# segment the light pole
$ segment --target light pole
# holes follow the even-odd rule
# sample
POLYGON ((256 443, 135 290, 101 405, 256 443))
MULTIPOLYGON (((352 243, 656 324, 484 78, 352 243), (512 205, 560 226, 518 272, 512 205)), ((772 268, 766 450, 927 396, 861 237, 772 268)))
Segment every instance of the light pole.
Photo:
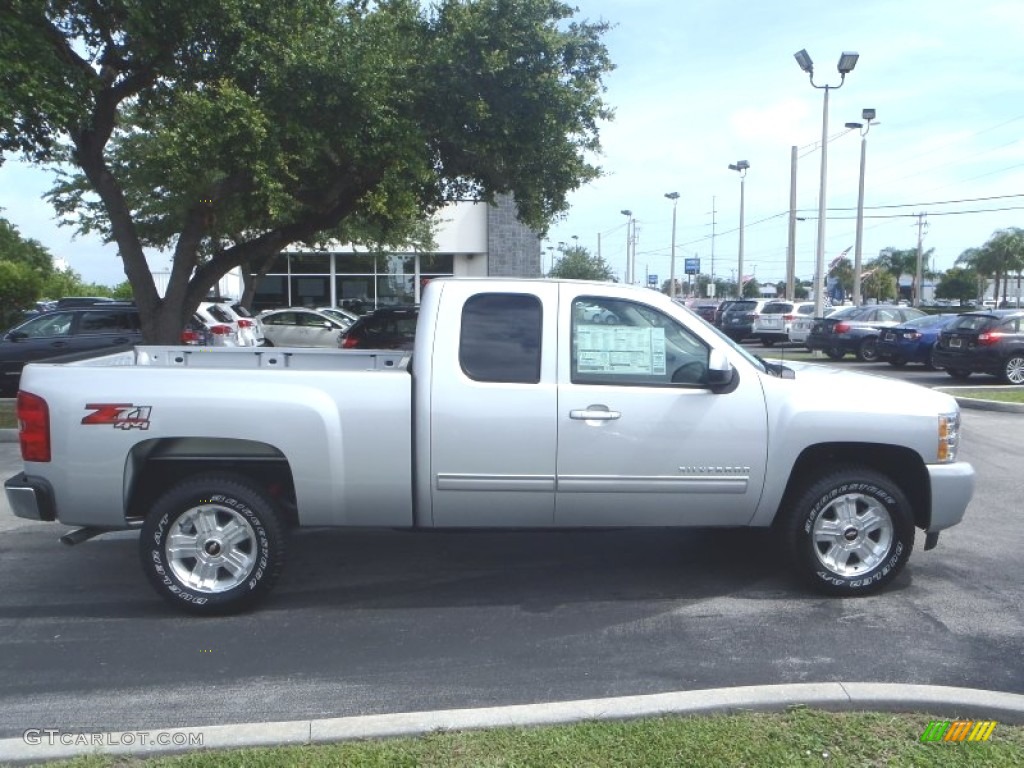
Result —
POLYGON ((843 52, 836 67, 841 76, 841 83, 836 86, 814 84, 813 62, 806 50, 802 49, 794 55, 798 64, 804 72, 808 73, 811 87, 824 90, 821 148, 821 164, 819 202, 818 230, 814 292, 815 296, 815 316, 820 317, 823 313, 824 284, 825 280, 825 266, 824 251, 825 237, 828 119, 828 111, 829 89, 839 89, 845 82, 846 75, 854 69, 860 55, 855 52, 843 52))
POLYGON ((853 304, 858 307, 861 303, 862 249, 863 217, 866 155, 866 138, 871 126, 875 123, 876 110, 866 108, 862 110, 863 123, 849 122, 844 125, 848 128, 860 130, 862 139, 861 146, 858 202, 856 226, 855 255, 853 294, 853 304))
POLYGON ((675 256, 676 238, 676 212, 679 195, 678 191, 670 193, 665 193, 664 197, 673 201, 672 216, 671 251, 670 270, 670 287, 669 296, 674 299, 677 295, 675 273, 676 260, 675 256))
POLYGON ((620 211, 621 214, 627 216, 626 239, 626 266, 624 274, 624 283, 628 285, 632 284, 631 267, 630 251, 632 216, 632 210, 625 209, 620 211))
POLYGON ((740 190, 741 188, 740 203, 739 239, 738 256, 738 275, 737 298, 743 298, 743 279, 744 245, 744 199, 745 177, 749 167, 749 162, 745 160, 741 160, 734 164, 730 164, 727 168, 739 172, 740 176, 740 190))

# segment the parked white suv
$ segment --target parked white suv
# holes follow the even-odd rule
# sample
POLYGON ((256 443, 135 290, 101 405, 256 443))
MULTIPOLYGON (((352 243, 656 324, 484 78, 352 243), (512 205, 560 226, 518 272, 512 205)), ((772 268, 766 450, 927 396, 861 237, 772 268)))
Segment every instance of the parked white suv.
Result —
POLYGON ((237 346, 244 347, 257 345, 255 334, 253 330, 254 324, 251 319, 241 318, 231 307, 229 303, 216 301, 204 301, 199 306, 196 313, 204 322, 209 330, 213 346, 237 346))
POLYGON ((812 318, 814 313, 814 302, 798 302, 782 300, 777 300, 767 303, 754 320, 752 335, 759 339, 764 347, 771 347, 777 342, 787 342, 792 340, 790 335, 794 322, 801 316, 812 318))

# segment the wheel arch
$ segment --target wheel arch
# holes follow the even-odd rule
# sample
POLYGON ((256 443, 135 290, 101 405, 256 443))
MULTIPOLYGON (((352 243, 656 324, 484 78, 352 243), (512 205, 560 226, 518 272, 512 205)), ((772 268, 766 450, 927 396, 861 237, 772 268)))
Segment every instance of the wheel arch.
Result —
POLYGON ((298 521, 293 473, 285 455, 272 445, 256 441, 230 438, 188 437, 170 437, 143 441, 134 446, 127 459, 124 486, 125 517, 130 521, 143 519, 154 502, 169 489, 184 479, 201 473, 226 472, 244 477, 266 492, 275 502, 289 525, 297 525, 298 521))
POLYGON ((773 519, 777 522, 784 517, 783 512, 803 488, 830 468, 856 465, 868 467, 886 476, 899 486, 911 504, 915 526, 926 530, 930 524, 931 502, 930 484, 927 468, 919 454, 909 448, 884 444, 844 442, 835 442, 809 446, 803 450, 792 467, 782 499, 773 519))

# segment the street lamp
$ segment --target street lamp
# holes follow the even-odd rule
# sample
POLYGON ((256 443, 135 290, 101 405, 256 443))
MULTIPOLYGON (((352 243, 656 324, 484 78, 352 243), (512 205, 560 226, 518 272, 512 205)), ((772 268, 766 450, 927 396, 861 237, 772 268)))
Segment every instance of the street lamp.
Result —
POLYGON ((676 288, 675 269, 676 261, 675 257, 676 235, 676 216, 677 202, 680 195, 677 191, 669 193, 665 193, 664 197, 673 201, 672 218, 671 250, 670 271, 670 289, 669 293, 670 297, 674 299, 677 295, 676 288))
POLYGON ((744 250, 744 197, 745 177, 749 167, 749 162, 745 160, 741 160, 734 164, 730 164, 727 168, 739 172, 741 183, 739 237, 738 260, 738 275, 737 298, 743 298, 743 272, 744 250))
POLYGON ((633 219, 632 218, 633 214, 631 210, 625 209, 620 211, 621 214, 627 216, 626 239, 626 266, 624 276, 624 281, 627 285, 632 284, 631 268, 630 249, 631 236, 630 231, 633 219))
POLYGON ((829 89, 839 89, 845 82, 845 76, 854 69, 860 55, 854 52, 843 52, 838 62, 837 69, 841 76, 841 83, 835 86, 814 84, 813 61, 806 50, 802 48, 794 56, 800 68, 809 75, 810 84, 815 88, 824 90, 821 150, 821 163, 817 246, 816 255, 815 290, 815 316, 822 317, 823 309, 825 270, 824 249, 825 237, 828 119, 828 109, 829 89))
POLYGON ((865 123, 849 122, 844 125, 848 128, 860 130, 862 136, 860 159, 859 189, 856 228, 854 281, 853 288, 853 301, 856 306, 861 305, 862 247, 863 217, 865 174, 866 148, 866 137, 872 124, 878 124, 874 119, 876 115, 876 109, 862 109, 862 118, 865 123))

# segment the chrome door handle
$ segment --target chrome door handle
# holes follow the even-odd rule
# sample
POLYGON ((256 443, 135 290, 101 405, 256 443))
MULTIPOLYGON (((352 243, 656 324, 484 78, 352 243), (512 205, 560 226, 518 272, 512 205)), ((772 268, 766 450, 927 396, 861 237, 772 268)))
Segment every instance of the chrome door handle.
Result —
POLYGON ((617 411, 612 411, 602 406, 591 406, 585 409, 574 409, 570 411, 569 415, 571 419, 578 420, 615 420, 621 418, 621 413, 617 411))

